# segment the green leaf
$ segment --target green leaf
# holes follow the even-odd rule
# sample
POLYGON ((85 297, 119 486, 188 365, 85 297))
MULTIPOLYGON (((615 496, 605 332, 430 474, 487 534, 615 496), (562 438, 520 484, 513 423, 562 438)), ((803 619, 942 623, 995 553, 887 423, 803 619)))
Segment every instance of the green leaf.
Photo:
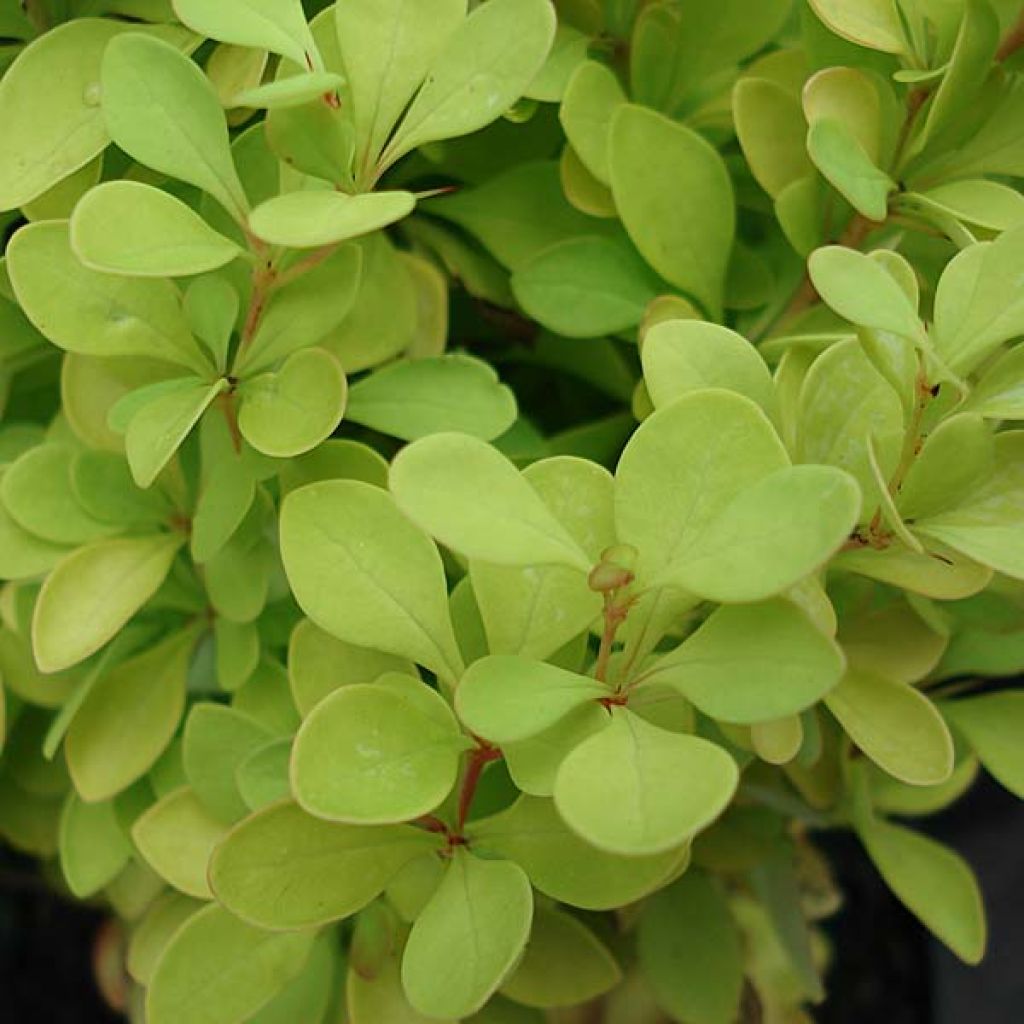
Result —
POLYGON ((767 856, 762 854, 748 876, 756 898, 766 912, 767 922, 778 941, 792 970, 792 976, 805 998, 817 1002, 825 998, 814 949, 811 926, 801 906, 802 877, 798 873, 800 867, 790 843, 775 840, 767 856))
POLYGON ((1017 578, 1024 578, 1024 551, 1017 513, 1024 490, 1024 433, 1015 431, 998 434, 995 439, 995 463, 991 475, 957 506, 913 523, 914 532, 927 538, 940 541, 976 561, 1017 578))
POLYGON ((611 695, 609 688, 603 683, 549 664, 509 655, 494 655, 474 662, 461 679, 456 694, 456 708, 460 718, 470 730, 497 744, 526 740, 557 724, 578 707, 611 695))
POLYGON ((942 545, 932 544, 935 555, 917 553, 897 542, 882 550, 864 548, 841 552, 831 563, 833 568, 855 572, 937 600, 955 600, 972 596, 982 590, 991 578, 991 570, 942 545))
POLYGON ((362 443, 344 439, 330 439, 310 452, 281 465, 280 480, 283 495, 306 484, 331 479, 355 479, 385 489, 387 484, 388 464, 376 450, 362 443))
POLYGON ((85 803, 74 793, 69 793, 60 821, 59 853, 62 872, 70 890, 79 899, 84 899, 96 893, 117 876, 132 856, 132 846, 117 817, 114 805, 110 802, 85 803))
POLYGON ((343 686, 320 702, 306 718, 295 739, 291 768, 292 788, 296 799, 307 812, 328 820, 356 824, 387 824, 413 820, 437 808, 455 785, 461 753, 472 743, 464 737, 448 705, 435 691, 411 677, 396 677, 403 685, 387 685, 388 676, 374 684, 343 686))
POLYGON ((392 436, 411 441, 435 432, 455 431, 490 441, 512 426, 516 416, 515 398, 510 389, 503 385, 490 365, 468 355, 452 354, 399 362, 383 368, 356 383, 351 389, 346 414, 348 420, 392 436))
POLYGON ((244 47, 263 49, 285 56, 300 66, 319 65, 321 58, 307 24, 300 0, 220 0, 215 6, 200 0, 172 0, 175 13, 181 22, 199 34, 214 39, 244 47))
POLYGON ((71 466, 71 485, 77 500, 88 513, 103 522, 136 528, 161 526, 172 512, 166 496, 156 491, 143 491, 135 485, 129 467, 123 458, 111 452, 86 450, 76 456, 71 466))
POLYGON ((183 1019, 202 1020, 211 1024, 225 1024, 249 1018, 279 992, 305 965, 315 938, 314 932, 290 932, 270 934, 242 922, 220 907, 215 905, 203 909, 190 918, 174 935, 158 961, 146 997, 146 1018, 153 1024, 173 1024, 183 1019))
POLYGON ((811 125, 808 133, 807 148, 813 162, 823 175, 860 214, 872 221, 881 222, 887 218, 889 194, 896 189, 896 183, 874 164, 858 139, 844 122, 831 118, 822 118, 811 125))
POLYGON ((923 199, 936 205, 946 213, 969 225, 1000 232, 1019 226, 1024 220, 1024 196, 1009 186, 984 179, 976 179, 944 183, 921 194, 923 199))
MULTIPOLYGON (((579 571, 561 566, 514 568, 473 560, 470 565, 472 587, 485 628, 488 650, 495 654, 517 654, 543 661, 588 629, 600 614, 602 600, 579 571)), ((569 456, 558 456, 533 463, 522 472, 525 479, 539 494, 543 502, 596 564, 602 552, 616 542, 613 518, 613 481, 607 470, 591 462, 569 456)))
POLYGON ((20 580, 35 577, 50 571, 69 550, 67 546, 42 539, 35 534, 28 532, 15 521, 0 499, 0 580, 20 580))
POLYGON ((800 609, 788 601, 779 599, 759 604, 719 608, 676 649, 650 666, 637 680, 637 686, 670 684, 704 713, 717 720, 742 724, 771 721, 811 707, 839 682, 846 663, 835 641, 818 630, 800 609))
POLYGON ((561 763, 555 783, 554 798, 558 811, 572 829, 598 849, 627 856, 656 854, 681 846, 720 815, 731 799, 739 778, 735 762, 721 747, 697 737, 673 733, 651 725, 626 708, 612 707, 608 727, 583 742, 561 763))
POLYGON ((479 1010, 506 978, 523 951, 529 937, 533 912, 533 899, 529 881, 522 869, 512 862, 484 860, 457 848, 443 881, 414 924, 407 943, 402 964, 402 984, 412 1006, 429 1017, 458 1019, 479 1010))
POLYGON ((815 288, 829 306, 843 318, 858 326, 894 333, 918 343, 924 339, 923 328, 918 318, 916 309, 905 292, 879 262, 845 246, 827 246, 813 252, 808 262, 808 271, 815 288))
POLYGON ((467 0, 435 0, 429 3, 409 3, 403 0, 350 0, 334 8, 338 41, 352 99, 353 117, 357 138, 358 174, 367 174, 387 140, 394 126, 433 66, 441 49, 466 16, 467 0))
POLYGON ((468 435, 443 433, 418 440, 399 453, 391 467, 390 486, 400 507, 410 518, 444 544, 470 558, 501 565, 564 565, 588 573, 592 562, 552 514, 535 491, 510 462, 494 448, 468 435))
POLYGON ((830 466, 798 466, 781 468, 740 493, 698 534, 682 553, 677 553, 656 576, 656 582, 675 584, 692 593, 719 602, 754 602, 779 594, 820 567, 843 545, 857 521, 862 502, 859 487, 850 475, 830 466))
POLYGON ((626 331, 639 323, 648 304, 664 290, 662 284, 626 238, 592 236, 570 239, 544 250, 516 269, 511 281, 514 295, 527 314, 552 331, 567 337, 597 337, 626 331))
POLYGON ((807 125, 798 97, 774 80, 752 76, 740 78, 733 90, 732 101, 737 135, 751 172, 764 190, 778 200, 786 189, 813 173, 813 167, 808 158, 805 143, 807 125))
POLYGON ((891 478, 899 461, 904 435, 904 414, 899 396, 871 363, 856 338, 832 346, 815 360, 800 389, 795 458, 798 462, 832 465, 844 470, 856 479, 862 494, 860 522, 870 519, 878 505, 876 478, 869 461, 867 438, 872 437, 880 471, 885 479, 891 478))
POLYGON ((226 121, 212 85, 200 68, 173 46, 157 38, 133 32, 113 39, 104 53, 102 68, 102 104, 107 127, 114 142, 133 158, 155 170, 197 186, 221 203, 237 220, 244 221, 249 205, 231 156, 226 121))
POLYGON ((162 534, 146 537, 102 540, 78 549, 60 562, 44 583, 35 607, 32 624, 32 642, 37 662, 43 671, 54 672, 78 663, 103 646, 155 593, 166 577, 182 542, 180 537, 162 534))
POLYGON ((4 126, 5 145, 0 164, 0 210, 10 210, 25 205, 91 161, 107 146, 109 140, 100 105, 99 73, 102 55, 109 41, 131 26, 111 20, 79 18, 54 27, 24 48, 3 77, 0 86, 0 121, 4 126))
POLYGON ((604 728, 607 717, 603 706, 592 700, 576 708, 551 726, 525 740, 502 743, 502 751, 509 774, 521 792, 536 796, 552 797, 558 769, 567 755, 587 738, 604 728))
POLYGON ((228 387, 227 381, 221 378, 211 385, 195 378, 182 379, 179 386, 148 401, 130 418, 125 435, 126 454, 135 481, 141 488, 151 486, 208 408, 228 387))
POLYGON ((402 986, 399 959, 393 954, 388 956, 373 977, 367 977, 361 974, 351 964, 345 982, 345 992, 347 1015, 346 1020, 352 1024, 376 1024, 385 1020, 390 1024, 436 1024, 436 1018, 428 1018, 416 1011, 409 1003, 402 986))
MULTIPOLYGON (((724 0, 718 5, 682 9, 675 5, 642 11, 636 18, 631 45, 630 77, 633 94, 637 102, 681 117, 684 111, 693 116, 693 108, 707 104, 707 81, 731 79, 735 66, 764 48, 778 33, 790 10, 786 0, 768 0, 752 6, 744 0, 724 0)), ((626 34, 634 16, 633 4, 619 4, 626 34)), ((699 120, 704 113, 702 109, 695 117, 699 120)))
POLYGON ((876 84, 868 74, 856 68, 846 67, 825 68, 814 74, 804 86, 801 97, 804 111, 810 126, 823 119, 832 119, 843 124, 846 134, 857 141, 869 160, 877 165, 881 157, 882 129, 881 94, 876 84))
POLYGON ((343 245, 319 265, 286 286, 274 291, 250 344, 237 354, 234 368, 237 375, 247 378, 257 371, 269 368, 296 351, 329 339, 331 333, 349 316, 357 299, 362 278, 363 254, 358 244, 343 245), (323 302, 325 292, 332 294, 332 302, 323 302))
POLYGON ((618 107, 626 103, 626 96, 614 72, 605 65, 594 61, 586 61, 577 68, 567 84, 559 111, 559 120, 573 149, 586 169, 602 184, 609 185, 611 180, 609 161, 609 143, 613 114, 618 107))
POLYGON ((136 181, 110 181, 90 190, 76 206, 70 224, 70 238, 72 249, 85 266, 96 271, 142 277, 181 277, 213 270, 233 260, 241 251, 235 243, 214 230, 185 204, 168 193, 136 181))
POLYGON ((195 634, 183 630, 146 651, 120 663, 102 675, 91 689, 71 723, 66 736, 66 754, 69 771, 76 790, 88 801, 104 800, 122 791, 145 774, 169 744, 178 727, 184 709, 187 675, 195 634))
POLYGON ((0 480, 0 499, 7 514, 21 528, 44 540, 61 545, 79 545, 105 537, 117 531, 110 523, 94 518, 82 505, 75 493, 72 479, 75 451, 70 445, 58 442, 47 442, 30 449, 15 460, 6 470, 0 480))
POLYGON ((213 849, 226 833, 223 823, 212 815, 191 789, 186 786, 173 791, 158 801, 136 820, 130 831, 135 845, 149 866, 163 879, 179 891, 198 899, 209 900, 212 895, 207 879, 207 868, 213 849))
POLYGON ((238 426, 246 440, 259 452, 279 458, 298 455, 313 449, 333 433, 343 417, 347 396, 347 381, 338 360, 324 348, 304 348, 290 354, 279 370, 246 380, 239 388, 241 401, 238 413, 238 426))
POLYGON ((722 158, 706 141, 690 129, 651 110, 633 105, 623 105, 616 110, 612 122, 609 153, 611 188, 623 224, 640 253, 663 278, 697 300, 713 317, 720 313, 725 276, 736 226, 732 186, 722 158))
POLYGON ((199 435, 202 469, 190 540, 192 558, 201 565, 216 556, 228 543, 251 509, 256 493, 256 470, 253 460, 246 451, 236 451, 227 420, 224 416, 208 416, 201 421, 199 435))
POLYGON ((323 924, 351 915, 373 901, 407 863, 441 848, 443 840, 433 833, 403 825, 353 826, 332 823, 310 816, 293 804, 283 802, 256 813, 237 825, 216 848, 210 864, 209 879, 218 900, 240 918, 264 929, 294 929, 323 924))
POLYGON ((245 815, 248 808, 240 793, 235 776, 236 770, 245 758, 272 738, 271 731, 254 719, 231 708, 211 703, 199 703, 192 707, 184 728, 182 754, 185 774, 195 794, 213 816, 229 825, 245 815))
POLYGON ((231 106, 269 109, 286 109, 305 105, 322 99, 329 94, 335 94, 344 84, 344 77, 330 72, 313 72, 283 78, 236 93, 231 100, 231 106))
POLYGON ((425 82, 381 155, 380 166, 388 166, 403 155, 427 143, 462 136, 481 129, 505 113, 526 90, 543 65, 554 40, 556 15, 548 0, 489 0, 488 4, 477 7, 447 38, 429 67, 425 82))
POLYGON ((595 998, 610 990, 621 981, 622 973, 612 954, 588 928, 574 917, 560 910, 539 906, 535 911, 532 927, 524 955, 514 972, 501 987, 501 992, 518 1003, 543 1008, 572 1006, 595 998))
POLYGON ((297 624, 291 635, 288 653, 288 671, 292 696, 302 717, 306 717, 320 701, 340 687, 360 683, 371 683, 386 673, 393 672, 415 675, 415 668, 410 662, 392 655, 349 644, 328 634, 305 618, 297 624))
POLYGON ((1024 693, 1007 691, 942 703, 942 712, 966 738, 987 770, 1005 787, 1019 797, 1024 798, 1024 750, 1019 742, 1022 717, 1024 713, 1024 693))
MULTIPOLYGON (((349 374, 374 367, 406 352, 414 342, 419 324, 418 294, 415 281, 400 253, 384 232, 378 232, 363 237, 355 242, 361 248, 363 272, 355 302, 347 316, 339 317, 336 325, 323 337, 321 344, 335 355, 349 374)), ((331 308, 318 293, 315 299, 321 308, 331 308)))
POLYGON ((980 242, 962 251, 947 265, 939 281, 935 299, 935 348, 953 370, 966 375, 1004 342, 1024 333, 1024 288, 1013 270, 1024 257, 1024 224, 1001 234, 994 242, 980 242))
POLYGON ((959 118, 970 113, 989 74, 1000 43, 1000 22, 993 5, 984 0, 969 0, 964 5, 962 18, 948 67, 940 82, 928 110, 918 146, 940 135, 946 129, 955 129, 959 118))
POLYGON ((641 351, 645 383, 655 408, 666 405, 683 394, 709 388, 722 388, 742 394, 754 401, 771 417, 776 403, 771 375, 762 357, 748 341, 727 328, 700 321, 668 320, 653 326, 645 334, 641 351))
POLYGON ((639 962, 660 1006, 674 1018, 698 1024, 731 1024, 738 1015, 744 978, 743 952, 740 933, 720 886, 709 876, 691 867, 683 877, 652 897, 645 905, 637 935, 639 962))
POLYGON ((965 962, 976 965, 984 955, 987 933, 984 909, 977 883, 971 868, 957 853, 933 840, 903 827, 877 820, 860 821, 858 832, 879 872, 896 895, 925 926, 965 962))
POLYGON ((696 540, 735 498, 763 478, 789 464, 785 449, 762 411, 751 400, 734 393, 715 390, 690 393, 650 415, 633 434, 620 459, 615 479, 615 514, 618 539, 638 549, 637 581, 649 582, 668 565, 696 549, 696 540))
POLYGON ((810 0, 810 5, 821 20, 836 34, 858 45, 889 53, 901 54, 907 52, 907 45, 900 17, 894 0, 810 0))
POLYGON ((238 764, 235 773, 239 793, 250 810, 257 811, 291 797, 289 774, 289 764, 292 742, 291 737, 273 740, 255 750, 238 764))
POLYGON ((158 359, 207 373, 209 368, 192 339, 173 283, 163 280, 148 280, 100 273, 83 267, 71 248, 66 222, 41 222, 19 229, 7 247, 8 267, 18 300, 26 315, 41 333, 60 348, 87 356, 131 356, 158 359))
POLYGON ((547 896, 569 905, 591 910, 605 910, 633 903, 661 885, 680 864, 681 852, 679 848, 649 856, 620 856, 597 849, 572 832, 559 816, 552 801, 523 796, 509 809, 493 817, 470 823, 467 830, 475 851, 486 856, 506 857, 516 862, 527 872, 534 887, 547 896))
POLYGON ((390 495, 367 483, 333 480, 312 484, 288 495, 281 511, 281 555, 297 602, 317 625, 343 640, 407 658, 425 666, 451 682, 461 675, 462 664, 448 614, 445 578, 439 554, 430 539, 401 514, 390 495))
POLYGON ((558 164, 552 160, 523 162, 473 188, 424 203, 422 210, 451 221, 468 231, 505 267, 514 270, 549 247, 575 237, 603 232, 605 222, 586 216, 568 203, 562 188, 558 164))
POLYGON ((1016 420, 1024 419, 1024 346, 1017 345, 1004 353, 986 370, 972 390, 963 407, 967 411, 975 412, 986 418, 1016 420))
POLYGON ((897 779, 915 785, 936 785, 947 779, 952 771, 954 760, 953 742, 942 716, 931 701, 912 686, 857 668, 851 668, 837 687, 824 697, 826 704, 858 747, 879 766, 897 779))
POLYGON ((144 985, 149 984, 160 955, 178 928, 190 917, 202 907, 202 903, 170 889, 152 904, 132 930, 125 959, 125 966, 132 978, 144 985))
POLYGON ((991 476, 995 460, 994 437, 988 424, 979 416, 969 413, 958 413, 942 421, 927 437, 905 476, 899 491, 897 503, 903 517, 908 520, 925 518, 972 499, 975 492, 991 476))
POLYGON ((402 219, 412 212, 416 198, 409 192, 380 192, 357 195, 349 195, 329 190, 293 192, 269 199, 251 212, 249 220, 250 228, 256 236, 272 244, 300 248, 311 248, 342 242, 377 230, 402 219))

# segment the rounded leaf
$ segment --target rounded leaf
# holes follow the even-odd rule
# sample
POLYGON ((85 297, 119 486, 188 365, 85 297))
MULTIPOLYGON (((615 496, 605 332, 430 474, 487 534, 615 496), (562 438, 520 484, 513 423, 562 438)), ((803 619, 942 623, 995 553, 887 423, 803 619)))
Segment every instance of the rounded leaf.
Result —
POLYGON ((310 927, 349 916, 373 901, 407 863, 441 848, 442 840, 434 833, 404 825, 378 826, 350 826, 324 821, 307 814, 292 803, 281 803, 257 812, 231 830, 213 853, 209 869, 210 884, 218 900, 234 914, 260 928, 287 929, 310 927))
POLYGON ((280 458, 298 455, 313 449, 333 433, 344 415, 348 383, 337 359, 323 348, 306 348, 291 354, 278 371, 261 375, 244 382, 240 389, 241 401, 238 413, 238 425, 244 437, 256 449, 264 454, 280 458))
POLYGON ((739 775, 735 761, 721 747, 695 736, 673 733, 651 725, 626 708, 613 708, 607 727, 584 741, 561 764, 555 782, 554 799, 559 812, 572 829, 597 848, 626 856, 656 854, 681 846, 720 815, 734 795, 739 775))
POLYGON ((238 245, 216 231, 183 202, 166 192, 139 182, 111 180, 90 190, 76 206, 70 222, 71 246, 84 265, 94 270, 131 276, 174 277, 193 275, 216 269, 233 260, 240 252, 238 245))
POLYGON ((32 623, 32 642, 37 662, 44 672, 54 672, 78 663, 107 643, 121 628, 156 592, 168 574, 182 539, 169 533, 154 536, 105 540, 78 549, 61 561, 46 580, 36 602, 32 623))
POLYGON ((578 707, 611 695, 610 689, 603 683, 543 662, 506 654, 480 658, 470 666, 460 681, 456 694, 456 706, 460 719, 475 733, 497 744, 525 740, 555 725, 578 707))
POLYGON ((453 682, 461 674, 462 666, 448 611, 446 580, 439 553, 430 539, 401 514, 390 495, 373 485, 353 480, 330 480, 311 484, 287 495, 281 510, 281 554, 296 600, 310 618, 325 631, 349 643, 368 647, 414 660, 453 682))
POLYGON ((948 779, 954 767, 953 741, 942 717, 935 705, 922 693, 910 685, 855 668, 849 670, 838 686, 825 697, 825 703, 861 750, 885 771, 904 782, 916 785, 936 785, 948 779))
POLYGON ((468 746, 449 707, 435 691, 410 677, 408 686, 389 687, 382 683, 341 687, 318 704, 304 722, 295 738, 291 766, 292 789, 299 804, 310 813, 327 820, 359 824, 386 824, 412 820, 438 807, 454 786, 463 749, 468 746))
POLYGON ((402 984, 412 1006, 432 1018, 459 1019, 479 1010, 509 974, 525 947, 530 931, 534 903, 529 880, 521 868, 509 861, 484 860, 458 848, 440 885, 415 922, 406 945, 402 965, 402 984))
POLYGON ((174 935, 158 961, 146 995, 146 1019, 153 1024, 180 1024, 181 1020, 203 1021, 209 1024, 228 1024, 249 1018, 279 992, 305 965, 315 938, 315 932, 289 932, 270 935, 241 921, 219 906, 211 905, 188 919, 174 935))

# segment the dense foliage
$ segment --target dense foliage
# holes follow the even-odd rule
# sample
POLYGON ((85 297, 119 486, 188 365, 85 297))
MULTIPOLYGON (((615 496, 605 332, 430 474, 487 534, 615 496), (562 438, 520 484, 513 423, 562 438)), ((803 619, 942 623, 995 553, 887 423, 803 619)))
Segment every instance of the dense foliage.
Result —
POLYGON ((7 239, 0 281, 0 835, 51 866, 54 885, 108 906, 118 922, 99 952, 109 999, 149 1024, 338 1024, 809 1021, 830 955, 817 923, 839 904, 814 832, 851 827, 895 894, 964 961, 979 961, 987 941, 981 896, 967 863, 902 821, 949 805, 985 770, 1024 796, 1024 695, 991 684, 1024 668, 1024 415, 1024 130, 1024 19, 1016 0, 343 0, 0 0, 0 223, 7 239))

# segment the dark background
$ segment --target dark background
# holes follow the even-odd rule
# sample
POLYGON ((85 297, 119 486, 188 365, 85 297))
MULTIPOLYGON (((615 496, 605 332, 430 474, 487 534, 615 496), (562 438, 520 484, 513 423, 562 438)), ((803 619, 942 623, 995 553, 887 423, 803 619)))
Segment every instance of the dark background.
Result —
MULTIPOLYGON (((985 777, 951 810, 922 824, 934 835, 959 849, 979 873, 989 917, 989 954, 978 968, 967 968, 929 938, 914 918, 890 895, 853 836, 840 833, 821 835, 817 838, 830 857, 845 898, 844 908, 828 925, 837 953, 828 983, 829 1001, 813 1012, 819 1024, 1017 1024, 1024 1013, 1024 805, 985 777)), ((105 1008, 96 991, 91 969, 92 942, 103 918, 98 911, 62 901, 39 876, 32 861, 0 848, 0 1018, 15 1024, 124 1024, 105 1008)))

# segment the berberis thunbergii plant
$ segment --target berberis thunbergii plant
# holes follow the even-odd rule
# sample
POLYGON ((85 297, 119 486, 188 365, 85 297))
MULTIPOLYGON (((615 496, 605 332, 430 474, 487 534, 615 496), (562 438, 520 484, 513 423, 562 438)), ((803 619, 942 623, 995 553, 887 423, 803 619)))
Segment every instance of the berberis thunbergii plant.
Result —
POLYGON ((0 0, 0 224, 7 240, 0 283, 0 740, 0 835, 43 861, 55 886, 111 909, 98 956, 107 1000, 148 1024, 468 1024, 809 1022, 833 951, 816 924, 840 905, 814 834, 852 828, 893 892, 963 961, 978 962, 987 942, 981 895, 965 861, 902 821, 946 807, 985 769, 1024 796, 1024 695, 994 684, 1024 669, 1024 416, 1024 132, 1024 17, 1018 0, 341 0, 0 0))

